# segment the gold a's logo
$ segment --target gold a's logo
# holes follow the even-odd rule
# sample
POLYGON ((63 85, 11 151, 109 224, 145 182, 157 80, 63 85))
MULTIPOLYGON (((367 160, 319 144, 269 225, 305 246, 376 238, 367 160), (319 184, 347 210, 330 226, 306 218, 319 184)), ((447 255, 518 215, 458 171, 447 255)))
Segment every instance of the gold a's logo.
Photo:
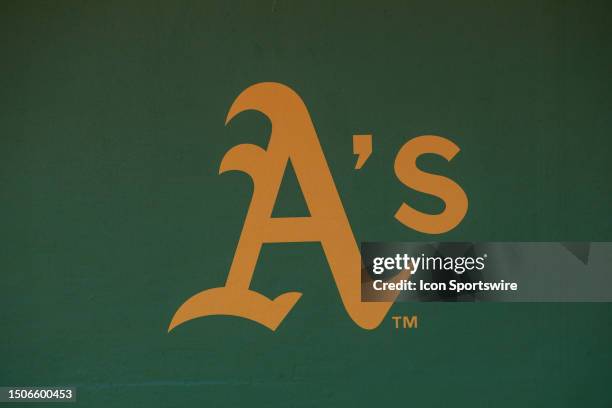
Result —
MULTIPOLYGON (((225 154, 220 166, 220 173, 235 170, 245 172, 253 179, 254 191, 225 286, 205 290, 186 300, 175 313, 168 330, 192 319, 213 315, 229 315, 249 319, 275 330, 303 294, 296 292, 287 292, 273 300, 249 288, 262 245, 266 243, 297 242, 320 242, 328 262, 345 309, 355 323, 365 329, 373 329, 379 325, 391 306, 393 301, 370 303, 361 301, 361 256, 307 108, 299 95, 287 86, 276 83, 259 83, 248 88, 237 97, 228 113, 226 124, 240 113, 249 110, 256 110, 266 115, 273 125, 267 150, 252 144, 242 144, 234 147, 225 154), (310 213, 309 217, 271 217, 282 179, 290 160, 310 213)), ((446 211, 436 215, 424 214, 402 203, 395 217, 406 225, 423 232, 438 233, 451 229, 459 223, 467 211, 467 198, 461 188, 450 179, 422 172, 416 168, 416 157, 423 153, 436 153, 450 160, 460 150, 451 141, 437 136, 421 136, 410 141, 400 150, 395 163, 395 171, 401 181, 412 178, 411 187, 438 196, 446 202, 446 211)), ((397 279, 408 279, 407 271, 397 279)))

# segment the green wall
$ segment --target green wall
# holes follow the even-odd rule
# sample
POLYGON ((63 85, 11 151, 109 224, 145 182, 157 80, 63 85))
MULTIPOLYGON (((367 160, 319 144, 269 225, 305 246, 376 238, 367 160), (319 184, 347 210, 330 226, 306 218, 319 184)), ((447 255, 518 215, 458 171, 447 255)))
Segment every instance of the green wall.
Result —
MULTIPOLYGON (((463 149, 450 164, 439 157, 425 157, 419 162, 426 170, 450 176, 462 186, 471 201, 468 215, 455 230, 433 239, 479 241, 612 241, 612 115, 610 2, 585 1, 431 1, 377 2, 89 1, 31 2, 6 0, 0 6, 0 385, 77 385, 78 405, 90 407, 341 407, 401 405, 419 407, 611 407, 609 385, 612 362, 612 306, 608 304, 396 304, 377 331, 358 329, 345 312, 319 244, 265 245, 251 286, 270 297, 295 289, 305 294, 275 333, 250 321, 225 317, 198 319, 165 333, 176 308, 193 293, 224 284, 251 195, 252 181, 241 173, 217 174, 222 155, 237 143, 267 143, 270 124, 264 116, 248 111, 224 127, 226 111, 242 89, 261 81, 283 82, 297 91, 308 106, 357 241, 430 241, 432 237, 407 229, 392 217, 403 200, 430 213, 443 209, 441 200, 406 189, 393 174, 393 159, 404 142, 417 135, 436 134, 450 138, 463 149), (361 171, 353 171, 352 134, 373 133, 374 152, 361 171), (419 314, 418 330, 395 331, 390 315, 419 314)), ((297 215, 304 207, 295 179, 288 175, 279 199, 277 213, 297 215)))

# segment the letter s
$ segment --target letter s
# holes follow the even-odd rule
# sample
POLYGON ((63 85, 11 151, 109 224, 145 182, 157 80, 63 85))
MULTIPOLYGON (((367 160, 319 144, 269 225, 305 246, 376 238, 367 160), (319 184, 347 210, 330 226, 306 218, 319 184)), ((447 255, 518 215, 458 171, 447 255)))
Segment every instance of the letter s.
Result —
POLYGON ((394 165, 395 174, 403 184, 417 191, 436 196, 445 202, 445 208, 440 214, 427 214, 414 209, 403 202, 395 215, 396 219, 406 226, 421 232, 431 234, 440 234, 448 231, 456 227, 466 215, 468 207, 468 199, 462 188, 451 179, 438 175, 422 172, 416 165, 417 158, 422 154, 431 153, 444 157, 447 161, 451 161, 460 150, 458 146, 448 139, 433 135, 423 135, 415 138, 404 144, 397 154, 394 165))

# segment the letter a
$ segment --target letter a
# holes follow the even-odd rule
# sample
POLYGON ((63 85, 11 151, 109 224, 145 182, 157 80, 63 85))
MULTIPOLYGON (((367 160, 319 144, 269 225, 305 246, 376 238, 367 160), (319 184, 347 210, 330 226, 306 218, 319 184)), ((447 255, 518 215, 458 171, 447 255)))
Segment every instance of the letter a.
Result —
POLYGON ((277 83, 258 83, 244 90, 235 100, 228 113, 226 124, 243 111, 256 110, 266 115, 273 125, 267 150, 253 144, 241 144, 229 150, 221 162, 220 173, 232 170, 242 171, 251 176, 254 184, 253 195, 225 286, 205 290, 188 299, 176 312, 169 326, 169 331, 178 325, 195 318, 212 315, 229 315, 249 319, 275 330, 300 298, 300 292, 286 292, 273 300, 249 288, 261 248, 264 243, 299 242, 321 242, 344 306, 351 318, 362 328, 372 329, 378 326, 391 306, 392 302, 365 303, 361 301, 361 257, 308 111, 298 94, 288 87, 277 83), (311 216, 299 217, 272 218, 272 212, 289 159, 292 164, 311 216))

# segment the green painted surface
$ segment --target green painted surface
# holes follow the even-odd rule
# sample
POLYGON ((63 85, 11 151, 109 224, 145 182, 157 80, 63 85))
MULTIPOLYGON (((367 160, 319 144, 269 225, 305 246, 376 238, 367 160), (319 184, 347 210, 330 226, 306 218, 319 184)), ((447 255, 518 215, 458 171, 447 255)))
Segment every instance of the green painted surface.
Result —
MULTIPOLYGON (((0 385, 77 385, 80 407, 200 406, 209 407, 314 407, 409 405, 419 407, 611 406, 609 384, 612 361, 612 306, 608 304, 396 304, 390 314, 419 314, 419 330, 396 333, 388 317, 376 331, 361 331, 346 315, 319 244, 265 245, 251 286, 271 297, 292 289, 305 293, 275 334, 250 321, 220 317, 195 320, 166 333, 173 311, 193 293, 224 283, 251 195, 251 180, 243 174, 216 175, 223 153, 238 143, 266 144, 270 124, 258 113, 244 113, 225 128, 225 112, 241 90, 258 81, 278 81, 295 88, 308 106, 357 240, 380 241, 432 240, 395 222, 393 215, 403 200, 429 212, 442 209, 439 200, 407 190, 393 175, 394 156, 405 140, 426 133, 451 138, 463 150, 450 164, 437 157, 422 158, 421 166, 456 179, 469 195, 470 209, 461 225, 439 239, 485 241, 612 241, 611 39, 608 2, 557 1, 312 3, 276 1, 268 2, 126 1, 3 2, 0 6, 0 220, 0 385), (352 134, 373 133, 374 153, 360 172, 353 171, 352 134)), ((295 180, 288 177, 277 210, 292 215, 304 207, 295 180)))

